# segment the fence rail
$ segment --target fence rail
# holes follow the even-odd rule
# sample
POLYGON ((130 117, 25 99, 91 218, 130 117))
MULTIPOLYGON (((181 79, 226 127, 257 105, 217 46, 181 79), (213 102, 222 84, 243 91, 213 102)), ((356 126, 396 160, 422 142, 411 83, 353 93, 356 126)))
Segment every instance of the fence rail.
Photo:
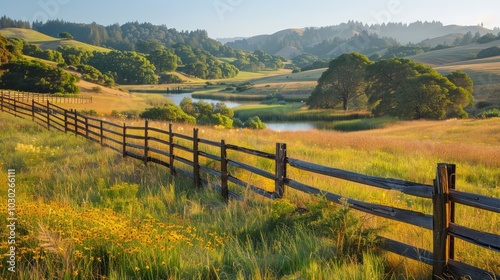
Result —
POLYGON ((59 96, 52 94, 35 93, 3 90, 0 90, 0 95, 6 98, 10 98, 14 99, 18 101, 29 103, 33 100, 39 103, 44 103, 48 101, 54 103, 79 104, 93 103, 92 97, 70 96, 59 96))
POLYGON ((21 118, 29 118, 48 129, 54 129, 82 136, 120 153, 125 157, 137 158, 145 163, 155 163, 169 168, 171 174, 183 174, 191 177, 197 186, 207 185, 219 191, 225 199, 233 198, 241 199, 236 191, 239 186, 271 199, 278 199, 284 196, 288 188, 312 195, 320 194, 333 203, 348 203, 351 208, 380 217, 413 225, 432 232, 433 240, 432 251, 416 247, 394 240, 380 236, 381 247, 388 251, 432 266, 434 279, 443 279, 451 275, 472 277, 474 279, 500 279, 497 271, 487 271, 455 260, 455 238, 500 253, 500 235, 474 230, 455 223, 455 205, 460 204, 500 214, 500 199, 455 190, 456 167, 452 164, 438 164, 433 186, 395 179, 374 177, 338 169, 287 157, 287 149, 285 143, 277 143, 275 153, 265 152, 216 141, 199 138, 198 129, 194 129, 192 136, 173 132, 172 123, 167 130, 150 127, 147 120, 143 126, 127 126, 89 117, 64 109, 49 102, 40 103, 32 99, 28 104, 0 94, 0 110, 21 118), (432 215, 415 211, 360 201, 322 190, 298 181, 287 176, 287 168, 295 168, 312 176, 316 174, 357 183, 368 186, 400 192, 404 194, 430 200, 433 207, 432 215), (274 173, 228 157, 228 151, 254 156, 274 163, 274 173), (274 191, 257 186, 236 177, 235 169, 249 172, 274 183, 274 191))

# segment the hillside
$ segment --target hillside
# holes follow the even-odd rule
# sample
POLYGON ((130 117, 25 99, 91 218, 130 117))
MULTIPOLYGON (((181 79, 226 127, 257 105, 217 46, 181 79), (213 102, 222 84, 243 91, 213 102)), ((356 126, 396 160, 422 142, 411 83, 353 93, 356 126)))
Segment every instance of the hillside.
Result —
POLYGON ((92 51, 109 52, 110 49, 92 45, 75 40, 71 40, 52 37, 47 35, 31 29, 17 28, 4 28, 0 30, 0 34, 7 38, 18 38, 26 41, 29 43, 38 45, 41 48, 45 50, 50 49, 55 50, 60 46, 71 46, 85 50, 92 51))

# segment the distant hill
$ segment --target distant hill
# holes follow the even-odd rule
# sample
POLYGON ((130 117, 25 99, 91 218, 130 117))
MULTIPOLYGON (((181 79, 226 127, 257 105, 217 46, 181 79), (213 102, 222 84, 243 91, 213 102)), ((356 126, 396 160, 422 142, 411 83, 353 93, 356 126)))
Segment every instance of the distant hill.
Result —
POLYGON ((260 49, 271 54, 277 54, 286 48, 294 48, 301 52, 307 52, 323 58, 329 58, 343 52, 358 51, 368 55, 386 48, 400 44, 405 45, 409 43, 417 44, 422 42, 422 46, 434 47, 440 44, 451 44, 457 39, 468 33, 483 35, 487 33, 492 33, 496 31, 479 26, 467 26, 449 25, 445 26, 439 22, 417 22, 409 24, 395 23, 371 25, 367 25, 360 22, 350 21, 339 25, 316 28, 288 29, 280 31, 270 35, 261 35, 226 43, 232 48, 250 51, 260 49))
POLYGON ((46 35, 31 29, 19 28, 4 28, 0 30, 0 34, 7 38, 18 38, 26 41, 29 43, 39 45, 41 49, 48 50, 46 49, 56 50, 60 46, 71 46, 91 51, 109 52, 110 50, 105 48, 88 44, 74 40, 72 40, 57 38, 46 35))

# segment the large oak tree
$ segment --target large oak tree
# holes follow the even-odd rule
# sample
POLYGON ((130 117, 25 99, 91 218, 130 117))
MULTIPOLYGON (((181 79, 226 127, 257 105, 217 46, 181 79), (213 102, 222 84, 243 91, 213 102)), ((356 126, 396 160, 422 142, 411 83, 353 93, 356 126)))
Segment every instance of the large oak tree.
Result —
POLYGON ((307 102, 310 108, 334 108, 341 103, 343 110, 348 110, 348 104, 363 95, 366 84, 365 81, 365 69, 373 63, 365 56, 359 53, 348 53, 340 56, 330 62, 329 67, 321 76, 316 87, 307 102))

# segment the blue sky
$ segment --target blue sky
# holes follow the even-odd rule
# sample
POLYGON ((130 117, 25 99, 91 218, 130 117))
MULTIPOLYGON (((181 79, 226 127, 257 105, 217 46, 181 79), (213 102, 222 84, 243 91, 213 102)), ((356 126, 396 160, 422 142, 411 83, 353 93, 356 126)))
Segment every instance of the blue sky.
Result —
POLYGON ((474 25, 482 23, 489 28, 500 27, 500 16, 494 14, 500 10, 500 0, 455 1, 421 0, 371 0, 248 0, 146 0, 138 1, 124 0, 120 1, 92 0, 0 0, 0 15, 6 15, 12 18, 32 21, 36 20, 59 19, 74 22, 90 23, 95 22, 105 25, 117 23, 123 24, 129 21, 150 22, 154 24, 164 24, 168 27, 184 30, 206 29, 212 38, 244 36, 250 36, 262 34, 270 34, 283 29, 334 25, 351 20, 361 21, 365 23, 401 22, 410 23, 418 20, 427 21, 437 20, 445 24, 474 25))

